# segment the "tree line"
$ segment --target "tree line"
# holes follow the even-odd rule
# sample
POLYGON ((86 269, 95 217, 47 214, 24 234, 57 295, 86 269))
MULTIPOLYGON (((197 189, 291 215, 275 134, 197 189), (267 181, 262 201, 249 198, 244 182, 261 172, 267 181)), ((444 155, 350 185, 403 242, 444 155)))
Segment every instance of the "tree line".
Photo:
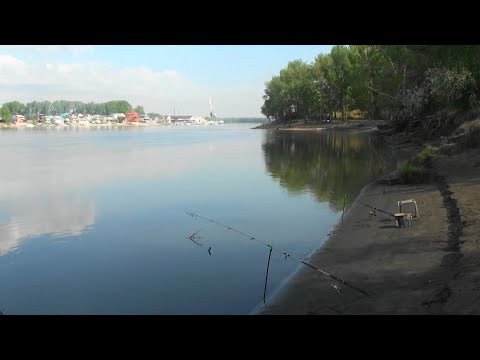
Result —
POLYGON ((122 100, 116 100, 103 103, 95 103, 93 102, 85 103, 78 101, 57 100, 52 102, 48 101, 35 101, 24 104, 17 101, 8 102, 3 104, 0 110, 0 117, 6 120, 10 120, 13 115, 23 115, 30 119, 36 118, 39 114, 50 115, 58 115, 70 112, 86 114, 105 115, 109 115, 115 113, 127 113, 133 110, 142 115, 144 114, 144 108, 140 105, 134 108, 132 106, 128 101, 122 100))
POLYGON ((330 54, 319 54, 311 64, 300 60, 292 61, 270 80, 265 83, 264 103, 261 110, 264 115, 270 119, 286 123, 296 119, 317 120, 328 117, 346 119, 350 111, 355 110, 368 119, 385 119, 393 121, 396 126, 404 127, 410 122, 421 121, 427 117, 440 111, 467 111, 478 106, 480 71, 480 46, 474 45, 357 45, 347 46, 337 45, 332 48, 330 54))

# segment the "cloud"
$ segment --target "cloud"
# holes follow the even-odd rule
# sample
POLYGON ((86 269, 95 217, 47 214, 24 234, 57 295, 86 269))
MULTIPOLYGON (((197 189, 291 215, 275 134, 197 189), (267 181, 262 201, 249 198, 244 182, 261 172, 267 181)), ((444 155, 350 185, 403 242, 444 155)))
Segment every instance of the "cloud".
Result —
MULTIPOLYGON (((218 166, 229 163, 236 154, 241 153, 245 155, 238 165, 251 165, 252 156, 248 153, 258 151, 248 142, 221 142, 193 144, 187 147, 181 146, 149 146, 144 137, 139 137, 131 143, 114 151, 100 144, 88 144, 78 145, 78 132, 67 127, 66 137, 58 143, 49 144, 48 150, 30 151, 15 151, 2 158, 2 170, 0 174, 0 204, 8 209, 8 215, 0 220, 0 257, 22 246, 23 241, 44 235, 50 235, 54 237, 67 236, 77 236, 94 227, 96 220, 96 200, 92 192, 120 181, 139 183, 143 181, 162 180, 176 181, 192 172, 212 165, 211 158, 215 152, 222 156, 215 156, 218 166), (65 147, 64 142, 75 145, 65 147)), ((210 200, 212 195, 206 191, 195 197, 204 196, 210 200)), ((91 134, 85 132, 98 130, 82 129, 82 136, 87 137, 91 134)), ((134 132, 143 129, 128 128, 124 130, 110 130, 134 132)), ((38 133, 34 136, 48 136, 47 133, 38 133)), ((4 144, 9 142, 8 137, 2 140, 4 144)), ((162 139, 160 128, 157 139, 162 139)), ((187 130, 179 128, 173 131, 182 131, 187 130)))
MULTIPOLYGON (((150 181, 154 179, 176 179, 209 163, 211 152, 220 150, 204 143, 187 146, 149 146, 140 136, 139 141, 114 151, 99 145, 65 146, 61 140, 59 144, 49 144, 49 150, 26 152, 14 152, 2 158, 2 170, 0 174, 0 205, 5 205, 9 211, 8 217, 0 225, 0 257, 16 249, 26 240, 43 235, 64 236, 77 236, 94 226, 96 219, 96 202, 90 190, 101 188, 120 180, 133 182, 150 181)), ((225 161, 230 161, 229 151, 244 151, 250 147, 241 144, 222 149, 225 161)), ((68 143, 78 141, 75 130, 66 129, 71 131, 66 138, 68 143)), ((111 130, 114 131, 142 131, 142 129, 111 130)), ((244 161, 249 161, 250 157, 246 156, 244 161)), ((35 136, 47 136, 40 133, 35 136)), ((88 132, 88 128, 81 131, 88 132)), ((215 146, 222 146, 221 142, 215 146)))
POLYGON ((208 98, 213 97, 218 116, 259 116, 262 98, 263 85, 259 84, 248 87, 233 86, 225 89, 216 89, 198 84, 187 79, 173 69, 157 71, 147 67, 119 67, 101 63, 81 62, 63 64, 51 63, 29 63, 13 56, 0 54, 0 103, 16 100, 23 102, 50 100, 75 100, 87 102, 102 102, 121 99, 129 101, 133 106, 143 105, 146 112, 173 113, 174 107, 183 114, 206 116, 209 111, 208 98))
POLYGON ((14 207, 15 214, 10 218, 7 224, 0 227, 0 257, 19 247, 23 240, 45 234, 51 234, 57 236, 76 236, 81 234, 94 224, 96 213, 94 199, 84 199, 81 194, 77 193, 68 194, 60 193, 55 193, 46 200, 48 201, 36 199, 37 201, 30 199, 17 203, 14 207))

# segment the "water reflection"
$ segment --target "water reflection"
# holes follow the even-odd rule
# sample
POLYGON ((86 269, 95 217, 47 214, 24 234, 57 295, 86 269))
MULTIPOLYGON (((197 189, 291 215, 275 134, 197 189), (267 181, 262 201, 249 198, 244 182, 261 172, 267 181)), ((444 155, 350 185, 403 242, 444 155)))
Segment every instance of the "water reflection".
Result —
MULTIPOLYGON (((232 226, 302 259, 321 245, 338 218, 338 213, 326 202, 319 203, 307 192, 316 190, 319 198, 329 199, 331 189, 341 192, 350 186, 357 173, 375 162, 376 153, 369 152, 368 138, 361 140, 343 139, 343 149, 341 138, 323 138, 326 134, 269 134, 243 126, 221 126, 195 129, 156 127, 123 131, 0 131, 0 152, 3 158, 0 178, 0 253, 4 255, 17 248, 16 254, 0 256, 0 304, 8 314, 246 314, 262 300, 268 252, 256 242, 246 241, 233 232, 208 223, 197 221, 184 213, 188 210, 232 226), (184 238, 200 229, 202 248, 184 238), (301 196, 291 196, 279 186, 277 179, 293 192, 302 192, 301 196), (346 160, 360 162, 356 170, 347 166, 346 160), (331 186, 329 176, 338 172, 331 186), (57 237, 62 237, 62 246, 58 246, 57 237)), ((267 297, 280 287, 284 279, 297 269, 298 264, 273 252, 268 280, 267 297)))
POLYGON ((343 195, 347 194, 347 199, 351 201, 368 181, 376 177, 383 171, 392 166, 392 159, 382 148, 377 139, 364 134, 353 134, 342 132, 314 132, 278 131, 273 130, 266 132, 262 147, 268 173, 290 192, 295 193, 308 191, 312 192, 319 201, 328 201, 334 209, 341 210, 343 203, 343 195))
MULTIPOLYGON (((174 182, 190 173, 193 182, 204 173, 210 158, 220 152, 223 163, 227 164, 232 153, 253 150, 241 142, 227 148, 222 142, 193 144, 188 147, 168 144, 174 134, 178 140, 182 136, 191 143, 196 138, 187 133, 163 134, 159 131, 148 133, 138 133, 114 130, 109 137, 94 138, 90 129, 77 132, 78 129, 61 128, 61 134, 48 131, 2 133, 0 148, 6 156, 2 157, 2 169, 0 176, 0 257, 17 248, 25 240, 44 235, 55 237, 70 235, 77 236, 94 225, 96 220, 96 203, 99 193, 109 188, 119 189, 117 195, 112 199, 116 204, 128 197, 124 192, 137 186, 144 181, 167 179, 174 182), (122 132, 126 137, 119 137, 122 132)), ((165 196, 162 200, 166 203, 170 198, 165 196)), ((246 155, 245 162, 250 158, 246 155)))
POLYGON ((45 234, 50 234, 57 237, 70 235, 75 236, 79 235, 93 225, 95 221, 95 204, 93 199, 85 199, 75 194, 57 194, 53 198, 35 199, 24 199, 14 205, 13 214, 9 219, 7 224, 0 227, 0 256, 4 255, 18 247, 23 240, 45 234))

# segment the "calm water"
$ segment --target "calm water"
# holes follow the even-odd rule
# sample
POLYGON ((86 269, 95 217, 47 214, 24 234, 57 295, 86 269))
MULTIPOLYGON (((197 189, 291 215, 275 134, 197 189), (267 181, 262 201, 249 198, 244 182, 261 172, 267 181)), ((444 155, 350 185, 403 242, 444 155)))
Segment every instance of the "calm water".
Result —
MULTIPOLYGON (((0 131, 1 170, 0 175, 0 310, 7 314, 247 314, 262 301, 268 248, 215 225, 187 215, 188 210, 224 223, 284 250, 299 258, 304 258, 321 245, 341 214, 344 193, 352 200, 365 183, 379 172, 384 161, 367 136, 329 133, 284 132, 250 129, 252 124, 209 127, 152 127, 109 129, 83 129, 61 128, 50 130, 29 129, 0 131), (199 229, 198 245, 186 238, 199 229)), ((271 296, 298 267, 298 263, 273 253, 270 267, 267 296, 271 296)))

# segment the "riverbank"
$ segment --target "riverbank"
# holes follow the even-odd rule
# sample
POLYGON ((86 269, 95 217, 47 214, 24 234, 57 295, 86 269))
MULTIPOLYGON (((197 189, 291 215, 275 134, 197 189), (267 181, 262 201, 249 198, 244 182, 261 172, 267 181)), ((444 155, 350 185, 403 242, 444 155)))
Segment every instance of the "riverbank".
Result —
POLYGON ((325 122, 312 122, 298 121, 287 124, 273 122, 261 124, 253 129, 274 129, 284 131, 316 131, 329 130, 355 132, 364 132, 378 130, 378 127, 386 123, 382 120, 348 120, 344 121, 340 120, 333 120, 327 123, 325 122))
POLYGON ((86 122, 81 123, 65 124, 38 123, 36 124, 29 123, 9 124, 0 124, 0 128, 11 129, 37 128, 47 128, 66 127, 79 128, 77 127, 83 128, 83 127, 87 128, 92 127, 118 127, 141 126, 146 126, 154 124, 138 123, 106 123, 98 124, 86 122))
POLYGON ((44 129, 64 127, 66 128, 70 127, 75 128, 116 127, 134 127, 157 126, 167 127, 176 126, 191 126, 195 127, 214 126, 223 125, 221 124, 216 124, 211 122, 198 124, 193 123, 193 124, 188 123, 186 124, 171 124, 151 122, 130 122, 120 123, 116 122, 106 123, 91 123, 87 121, 77 123, 63 124, 59 124, 45 123, 47 122, 33 124, 29 123, 10 124, 0 123, 0 129, 13 129, 36 128, 40 128, 44 129))
MULTIPOLYGON (((341 284, 340 294, 331 286, 339 284, 327 276, 307 267, 302 267, 258 314, 476 314, 480 312, 480 254, 478 233, 480 228, 480 153, 472 151, 448 157, 444 157, 435 162, 435 170, 438 175, 432 184, 410 186, 406 185, 385 185, 384 181, 376 181, 365 186, 340 223, 334 228, 325 244, 309 258, 311 264, 368 292, 371 298, 341 284), (392 213, 398 212, 397 201, 407 199, 416 199, 421 219, 407 228, 397 228, 392 217, 377 211, 376 217, 369 214, 370 208, 360 204, 364 203, 392 213)), ((418 151, 421 147, 405 143, 394 146, 399 165, 418 151)), ((396 175, 390 173, 390 179, 396 175)))

